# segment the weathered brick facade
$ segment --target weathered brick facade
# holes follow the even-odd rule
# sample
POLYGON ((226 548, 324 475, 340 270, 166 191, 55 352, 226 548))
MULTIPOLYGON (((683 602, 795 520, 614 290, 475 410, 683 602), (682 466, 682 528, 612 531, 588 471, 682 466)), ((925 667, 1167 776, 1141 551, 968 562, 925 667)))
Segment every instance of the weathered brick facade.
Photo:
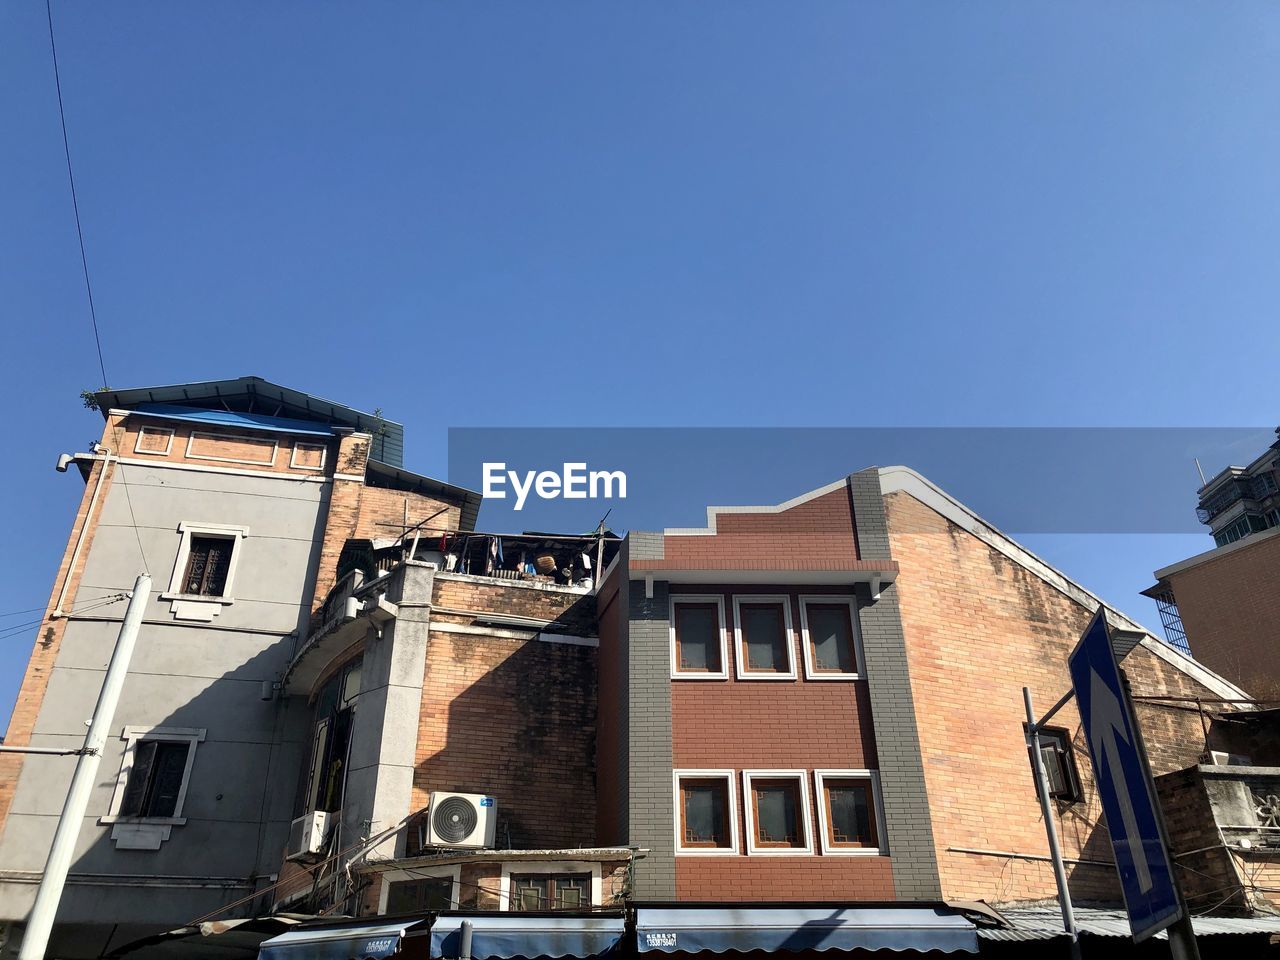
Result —
POLYGON ((1280 533, 1271 531, 1254 535, 1199 558, 1198 562, 1174 565, 1164 577, 1172 590, 1191 649, 1196 659, 1259 699, 1280 703, 1280 668, 1277 664, 1277 654, 1280 650, 1280 533))
MULTIPOLYGON (((961 851, 967 849, 1047 856, 1047 842, 1026 754, 1022 686, 1030 687, 1038 710, 1043 712, 1071 687, 1065 663, 1093 612, 1019 564, 903 492, 886 497, 893 553, 900 566, 899 592, 944 897, 1002 902, 1043 899, 1056 896, 1049 863, 961 851)), ((1064 857, 1095 862, 1068 864, 1072 893, 1083 900, 1116 900, 1120 896, 1075 704, 1070 702, 1052 721, 1072 733, 1085 801, 1057 807, 1064 857)), ((1198 711, 1187 704, 1139 702, 1138 713, 1156 775, 1193 765, 1205 747, 1198 711)), ((1123 662, 1135 696, 1217 696, 1173 663, 1181 656, 1170 649, 1162 656, 1140 645, 1123 662)))
POLYGON ((595 841, 595 749, 597 649, 594 640, 594 598, 577 591, 545 586, 518 586, 481 578, 437 574, 419 725, 418 754, 414 784, 414 807, 426 807, 432 790, 486 793, 496 798, 499 815, 498 846, 518 849, 592 846, 595 841), (591 637, 587 643, 528 639, 528 629, 485 624, 482 613, 547 620, 546 632, 591 637), (469 632, 442 629, 453 624, 469 632))

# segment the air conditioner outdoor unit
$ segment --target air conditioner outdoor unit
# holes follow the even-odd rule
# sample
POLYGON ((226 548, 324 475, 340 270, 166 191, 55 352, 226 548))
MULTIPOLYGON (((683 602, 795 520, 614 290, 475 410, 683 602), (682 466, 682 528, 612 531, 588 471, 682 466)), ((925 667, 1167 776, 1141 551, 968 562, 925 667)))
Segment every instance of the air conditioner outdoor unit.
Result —
POLYGON ((483 795, 437 792, 432 792, 430 797, 423 847, 484 849, 495 847, 497 820, 495 798, 483 795))
POLYGON ((308 858, 323 851, 328 828, 329 813, 321 811, 314 811, 292 821, 289 838, 287 859, 292 860, 308 858))

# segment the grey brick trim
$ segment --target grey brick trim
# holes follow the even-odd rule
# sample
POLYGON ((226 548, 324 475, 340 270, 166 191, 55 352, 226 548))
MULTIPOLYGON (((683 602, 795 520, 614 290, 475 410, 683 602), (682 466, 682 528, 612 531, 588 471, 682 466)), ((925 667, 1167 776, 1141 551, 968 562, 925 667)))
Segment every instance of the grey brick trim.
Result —
MULTIPOLYGON (((630 685, 628 711, 629 741, 629 841, 648 850, 644 859, 637 861, 634 873, 634 896, 639 899, 669 900, 675 898, 674 817, 671 780, 673 767, 668 615, 668 584, 660 581, 653 584, 652 599, 647 598, 644 580, 629 582, 629 639, 630 685)), ((637 555, 633 541, 632 556, 637 555)))
POLYGON ((858 546, 859 559, 891 559, 891 551, 883 502, 878 468, 869 468, 849 476, 848 480, 858 546))
MULTIPOLYGON (((858 610, 874 726, 884 809, 896 894, 900 899, 939 900, 942 893, 904 637, 896 584, 883 587, 879 599, 873 601, 867 584, 857 586, 858 610)), ((860 558, 892 559, 878 470, 870 469, 848 477, 860 558)))

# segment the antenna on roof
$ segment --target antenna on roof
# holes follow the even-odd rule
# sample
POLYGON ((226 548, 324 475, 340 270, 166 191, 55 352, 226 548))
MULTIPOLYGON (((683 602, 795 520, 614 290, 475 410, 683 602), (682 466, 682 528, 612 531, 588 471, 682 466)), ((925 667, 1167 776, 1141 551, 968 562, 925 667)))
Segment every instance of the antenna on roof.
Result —
POLYGON ((1202 488, 1206 483, 1206 479, 1198 457, 1197 458, 1193 458, 1199 475, 1202 488))

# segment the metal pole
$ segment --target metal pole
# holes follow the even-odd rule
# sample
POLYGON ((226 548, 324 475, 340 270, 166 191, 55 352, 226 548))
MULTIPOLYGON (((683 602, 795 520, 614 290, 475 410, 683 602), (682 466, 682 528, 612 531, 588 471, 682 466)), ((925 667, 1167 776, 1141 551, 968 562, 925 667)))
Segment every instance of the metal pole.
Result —
POLYGON ((472 952, 473 928, 473 922, 469 920, 463 920, 461 923, 460 935, 459 960, 471 960, 472 952))
POLYGON ((151 579, 146 573, 137 578, 90 723, 58 824, 32 911, 27 922, 18 960, 43 960, 97 772, 127 674, 150 589, 151 579))
POLYGON ((1023 693, 1027 722, 1027 738, 1030 749, 1039 800, 1041 805, 1060 904, 1064 928, 1071 941, 1070 949, 1073 960, 1081 960, 1081 951, 1067 879, 1066 872, 1057 834, 1056 821, 1049 792, 1049 785, 1040 750, 1039 727, 1036 721, 1029 688, 1023 687, 1023 693))

